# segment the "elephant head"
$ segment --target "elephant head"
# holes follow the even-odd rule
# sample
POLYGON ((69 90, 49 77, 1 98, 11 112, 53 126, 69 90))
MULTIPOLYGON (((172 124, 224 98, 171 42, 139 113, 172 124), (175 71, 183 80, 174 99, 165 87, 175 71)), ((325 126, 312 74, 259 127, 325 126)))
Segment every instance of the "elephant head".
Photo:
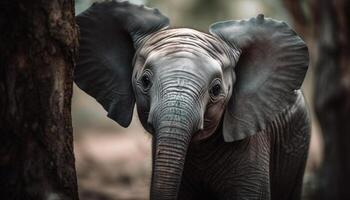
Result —
POLYGON ((124 2, 111 1, 95 4, 76 18, 80 29, 80 54, 75 71, 75 81, 79 87, 92 96, 107 110, 108 116, 122 126, 127 127, 131 121, 135 101, 141 123, 153 136, 153 171, 151 189, 151 199, 176 199, 181 179, 187 148, 192 140, 202 140, 211 136, 219 126, 223 126, 222 136, 226 142, 241 140, 261 131, 279 114, 294 102, 303 80, 308 66, 308 58, 307 49, 303 41, 284 23, 258 16, 249 20, 220 22, 211 26, 210 34, 184 28, 169 28, 169 20, 157 10, 124 2))

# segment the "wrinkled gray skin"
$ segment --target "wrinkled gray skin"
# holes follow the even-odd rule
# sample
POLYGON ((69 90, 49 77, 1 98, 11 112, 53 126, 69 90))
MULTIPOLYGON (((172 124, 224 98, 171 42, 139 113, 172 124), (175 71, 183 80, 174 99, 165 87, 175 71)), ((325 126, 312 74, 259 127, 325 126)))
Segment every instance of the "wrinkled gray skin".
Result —
POLYGON ((134 67, 133 82, 138 113, 143 126, 154 135, 154 161, 152 183, 152 195, 168 195, 171 200, 177 192, 180 184, 183 165, 185 161, 186 152, 192 138, 204 138, 213 133, 219 124, 225 105, 230 97, 233 80, 231 70, 225 70, 230 65, 230 59, 212 47, 206 49, 197 46, 216 41, 214 37, 189 29, 170 29, 158 33, 148 40, 146 42, 137 54, 134 67), (217 83, 221 83, 222 90, 216 98, 210 93, 210 88, 217 83), (151 85, 144 89, 141 76, 145 74, 150 74, 151 85))
POLYGON ((129 125, 135 100, 141 124, 153 135, 153 167, 150 198, 154 200, 179 199, 300 199, 302 182, 309 142, 309 121, 300 87, 306 73, 308 62, 307 48, 300 38, 285 24, 271 19, 266 19, 261 15, 248 21, 231 21, 215 23, 210 29, 211 34, 184 28, 172 29, 168 27, 168 21, 159 11, 118 2, 98 3, 76 18, 81 31, 80 55, 75 72, 75 80, 79 87, 98 100, 108 112, 109 117, 125 127, 129 125))
POLYGON ((230 67, 235 60, 224 54, 226 46, 214 48, 207 48, 197 47, 198 43, 203 44, 205 40, 215 43, 216 39, 211 36, 189 29, 170 29, 158 33, 148 40, 141 48, 136 57, 133 76, 133 83, 136 99, 138 113, 143 125, 155 138, 153 146, 154 152, 153 174, 152 181, 152 196, 156 199, 173 199, 180 186, 179 199, 269 199, 273 189, 273 199, 300 197, 302 180, 307 151, 307 142, 309 138, 307 130, 307 118, 301 94, 293 106, 284 112, 274 126, 260 133, 245 140, 231 143, 225 143, 222 137, 222 128, 216 129, 220 124, 226 105, 230 98, 235 79, 230 67), (221 82, 222 91, 216 98, 210 93, 210 89, 217 81, 221 82), (141 76, 146 73, 150 74, 151 85, 145 89, 142 85, 141 76), (281 163, 280 158, 287 161, 281 163), (270 185, 276 181, 277 185, 270 185))

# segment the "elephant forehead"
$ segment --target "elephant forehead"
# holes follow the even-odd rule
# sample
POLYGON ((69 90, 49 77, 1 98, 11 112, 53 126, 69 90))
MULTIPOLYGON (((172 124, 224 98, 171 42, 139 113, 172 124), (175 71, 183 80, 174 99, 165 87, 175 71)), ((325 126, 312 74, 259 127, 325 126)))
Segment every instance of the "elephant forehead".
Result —
POLYGON ((153 56, 155 55, 160 57, 165 56, 172 54, 178 53, 185 52, 200 56, 204 55, 212 58, 219 62, 223 67, 229 66, 235 63, 235 58, 228 46, 224 42, 217 38, 211 35, 191 29, 185 28, 179 28, 175 29, 168 29, 160 31, 150 37, 145 43, 140 51, 140 55, 146 58, 151 55, 153 56))
POLYGON ((169 56, 157 57, 159 56, 151 56, 147 59, 146 63, 150 66, 156 66, 154 70, 158 69, 169 72, 176 71, 174 72, 178 73, 182 71, 186 73, 192 72, 194 74, 201 76, 206 76, 210 75, 214 73, 221 73, 222 69, 220 63, 212 58, 207 56, 191 54, 186 51, 182 51, 174 53, 169 56))

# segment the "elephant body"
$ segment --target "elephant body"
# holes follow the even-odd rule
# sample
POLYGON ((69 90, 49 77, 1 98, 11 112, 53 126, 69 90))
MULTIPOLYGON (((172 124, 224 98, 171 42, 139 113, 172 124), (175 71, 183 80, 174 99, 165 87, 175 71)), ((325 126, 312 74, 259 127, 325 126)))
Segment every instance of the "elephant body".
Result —
POLYGON ((108 1, 95 4, 76 18, 80 29, 80 40, 79 57, 74 74, 74 79, 78 86, 98 101, 108 113, 109 117, 126 128, 131 122, 135 103, 141 124, 152 136, 152 175, 150 199, 155 200, 196 199, 300 199, 302 182, 309 142, 309 120, 303 96, 300 89, 308 67, 308 49, 302 39, 285 23, 259 15, 248 20, 235 20, 219 22, 210 26, 208 33, 186 28, 170 28, 168 19, 157 10, 124 2, 108 1))
POLYGON ((222 137, 222 126, 209 138, 206 141, 194 142, 190 144, 186 159, 182 181, 179 194, 179 199, 189 200, 196 199, 201 199, 205 200, 214 199, 220 200, 237 199, 275 199, 279 200, 290 199, 301 199, 302 184, 308 151, 308 146, 310 138, 309 123, 309 119, 302 94, 300 96, 293 106, 288 109, 269 125, 268 129, 260 133, 243 140, 230 143, 226 143, 222 137))

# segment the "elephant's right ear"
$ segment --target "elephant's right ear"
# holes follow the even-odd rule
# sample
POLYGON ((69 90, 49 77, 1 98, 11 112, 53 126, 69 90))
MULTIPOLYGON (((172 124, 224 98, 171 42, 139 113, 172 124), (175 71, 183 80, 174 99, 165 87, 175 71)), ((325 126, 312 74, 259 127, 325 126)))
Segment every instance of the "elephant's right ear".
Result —
POLYGON ((74 80, 79 87, 98 101, 108 113, 108 117, 119 123, 122 127, 127 127, 131 122, 135 100, 131 82, 132 78, 132 62, 136 50, 142 43, 146 37, 155 32, 168 27, 169 23, 168 18, 162 15, 158 10, 135 5, 128 2, 109 1, 95 4, 75 18, 80 29, 80 39, 79 58, 74 73, 74 80))

